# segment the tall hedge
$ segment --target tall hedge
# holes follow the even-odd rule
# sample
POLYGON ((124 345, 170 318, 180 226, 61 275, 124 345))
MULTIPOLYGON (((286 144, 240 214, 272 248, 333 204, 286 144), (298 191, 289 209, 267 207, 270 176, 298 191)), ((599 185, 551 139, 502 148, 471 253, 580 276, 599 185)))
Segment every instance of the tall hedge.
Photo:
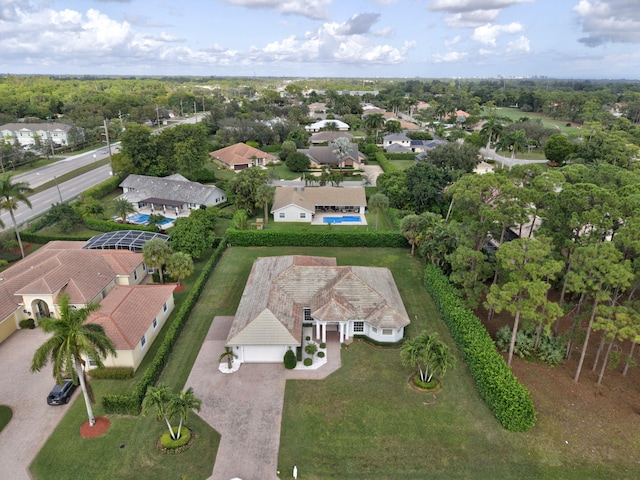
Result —
POLYGON ((398 171, 399 169, 394 165, 390 162, 385 154, 381 152, 376 152, 375 157, 376 161, 378 162, 385 173, 389 173, 393 171, 398 171))
POLYGON ((120 223, 108 220, 102 220, 92 217, 86 216, 88 217, 84 217, 84 224, 89 229, 102 232, 108 232, 120 230, 136 230, 156 232, 159 231, 155 225, 147 226, 143 225, 127 224, 120 223))
POLYGON ((167 332, 150 365, 142 375, 130 395, 105 395, 102 399, 102 405, 107 413, 138 415, 148 387, 155 384, 159 378, 182 331, 213 269, 219 260, 227 246, 227 239, 223 237, 211 258, 208 261, 193 286, 189 294, 180 307, 168 328, 167 332))
POLYGON ((535 426, 536 414, 530 392, 516 379, 502 357, 497 351, 489 334, 475 314, 465 306, 457 291, 438 267, 431 264, 425 268, 424 282, 439 311, 470 370, 480 396, 487 404, 503 427, 511 431, 519 432, 526 431, 535 426))
POLYGON ((116 190, 119 186, 123 179, 120 175, 116 175, 104 181, 99 184, 92 187, 82 192, 82 196, 89 197, 99 199, 108 194, 116 190))
POLYGON ((336 247, 381 247, 404 248, 408 247, 408 242, 403 236, 396 232, 388 231, 359 231, 355 230, 339 231, 339 227, 333 230, 304 231, 298 230, 285 231, 279 230, 237 230, 230 227, 226 233, 229 244, 235 246, 313 246, 336 247))

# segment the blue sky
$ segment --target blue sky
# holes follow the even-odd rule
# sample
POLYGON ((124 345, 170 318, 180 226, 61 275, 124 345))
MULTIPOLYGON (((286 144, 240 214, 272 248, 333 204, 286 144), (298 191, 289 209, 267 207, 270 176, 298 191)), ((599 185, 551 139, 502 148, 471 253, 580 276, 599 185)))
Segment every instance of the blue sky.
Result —
POLYGON ((0 73, 29 74, 198 75, 240 75, 306 77, 490 77, 545 76, 559 78, 613 78, 640 79, 640 0, 182 0, 0 0, 0 73))

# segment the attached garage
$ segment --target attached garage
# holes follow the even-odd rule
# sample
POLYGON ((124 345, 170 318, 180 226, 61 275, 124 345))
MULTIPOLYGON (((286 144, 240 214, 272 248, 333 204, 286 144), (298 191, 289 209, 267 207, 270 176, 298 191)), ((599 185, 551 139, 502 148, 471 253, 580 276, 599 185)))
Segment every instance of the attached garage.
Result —
POLYGON ((285 354, 289 347, 285 346, 257 345, 235 347, 234 352, 241 363, 282 363, 285 354))

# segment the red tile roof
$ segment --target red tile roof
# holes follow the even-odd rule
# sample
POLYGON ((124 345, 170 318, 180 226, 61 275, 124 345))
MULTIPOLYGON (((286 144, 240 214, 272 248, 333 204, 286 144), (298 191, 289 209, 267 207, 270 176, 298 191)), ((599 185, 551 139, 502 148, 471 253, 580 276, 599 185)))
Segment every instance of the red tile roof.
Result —
POLYGON ((208 154, 212 157, 229 166, 249 164, 254 162, 254 159, 259 158, 267 159, 267 161, 275 161, 276 157, 270 154, 245 144, 246 143, 238 143, 215 151, 208 154))

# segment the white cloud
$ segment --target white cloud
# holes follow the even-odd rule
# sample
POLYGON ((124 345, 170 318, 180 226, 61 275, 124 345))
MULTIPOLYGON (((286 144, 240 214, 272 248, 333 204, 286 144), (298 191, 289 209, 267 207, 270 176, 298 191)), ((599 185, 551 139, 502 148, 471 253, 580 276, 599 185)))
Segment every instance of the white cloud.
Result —
POLYGON ((530 43, 529 39, 524 36, 520 36, 519 38, 513 41, 507 43, 506 53, 530 53, 530 43))
POLYGON ((446 47, 450 47, 460 42, 461 41, 461 37, 458 35, 451 39, 446 39, 444 40, 444 44, 446 47))
POLYGON ((522 31, 525 28, 519 23, 513 22, 506 25, 499 25, 487 24, 476 28, 471 37, 474 40, 485 45, 496 46, 496 40, 499 35, 504 33, 511 34, 522 31))
POLYGON ((640 10, 637 0, 581 0, 572 8, 578 17, 579 22, 586 36, 578 40, 588 46, 593 47, 608 43, 640 43, 640 10))
POLYGON ((466 12, 460 12, 450 15, 445 18, 445 25, 451 28, 475 28, 484 24, 496 21, 500 12, 500 9, 491 9, 489 10, 477 10, 466 12))
POLYGON ((372 25, 378 21, 380 17, 380 14, 370 13, 354 14, 351 18, 340 27, 340 34, 346 35, 363 34, 368 33, 372 25))
POLYGON ((328 18, 326 7, 332 4, 332 0, 222 0, 228 3, 249 8, 261 8, 272 9, 279 12, 287 14, 294 14, 316 19, 324 19, 328 18))
POLYGON ((434 63, 455 63, 463 61, 468 57, 468 52, 463 52, 451 51, 443 54, 433 54, 432 59, 434 63))
POLYGON ((531 3, 536 0, 432 0, 429 4, 429 9, 436 11, 459 12, 469 12, 483 10, 489 10, 500 9, 524 3, 531 3))

